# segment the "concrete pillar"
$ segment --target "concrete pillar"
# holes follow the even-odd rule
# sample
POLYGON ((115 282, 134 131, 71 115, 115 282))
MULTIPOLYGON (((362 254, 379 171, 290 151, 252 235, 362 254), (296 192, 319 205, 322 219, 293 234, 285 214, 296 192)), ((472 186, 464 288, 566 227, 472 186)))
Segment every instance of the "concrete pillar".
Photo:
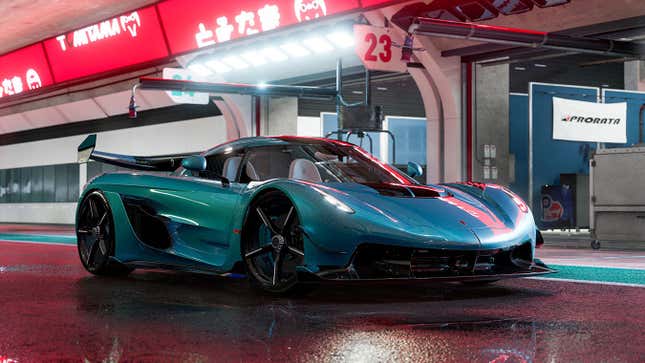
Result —
MULTIPOLYGON (((462 78, 460 57, 442 57, 440 49, 436 47, 431 37, 423 36, 417 36, 415 40, 415 47, 420 47, 425 50, 415 52, 415 61, 422 64, 427 76, 420 77, 418 73, 413 74, 424 100, 426 112, 440 112, 440 118, 443 130, 442 137, 443 170, 439 173, 439 182, 463 181, 462 169, 465 162, 462 156, 462 146, 464 141, 462 136, 461 97, 461 84, 462 78), (422 83, 430 83, 430 88, 435 95, 423 95, 424 91, 430 89, 422 83)), ((396 7, 383 8, 363 14, 373 24, 381 24, 384 18, 390 18, 397 11, 396 7)), ((434 148, 428 143, 427 148, 427 159, 429 165, 436 156, 434 148)), ((392 30, 404 35, 406 31, 394 26, 392 30)), ((429 134, 434 131, 429 128, 426 132, 429 134)), ((431 120, 433 116, 425 115, 431 120)), ((411 70, 411 74, 416 72, 411 70)))
POLYGON ((426 117, 426 137, 427 163, 426 182, 430 184, 439 183, 442 178, 442 155, 441 140, 440 136, 443 122, 443 116, 441 104, 441 100, 429 74, 425 69, 419 68, 412 68, 409 71, 416 83, 423 100, 426 117))
POLYGON ((462 129, 461 106, 461 63, 458 57, 442 58, 439 50, 434 44, 431 37, 418 37, 419 42, 424 50, 415 53, 416 58, 421 62, 431 78, 437 93, 441 101, 441 109, 443 121, 443 181, 451 182, 463 180, 462 171, 462 165, 465 161, 462 157, 462 129))
POLYGON ((475 105, 474 112, 473 147, 474 154, 473 167, 473 179, 491 183, 508 185, 511 179, 509 145, 509 64, 501 64, 503 65, 487 66, 476 65, 474 79, 474 93, 475 105), (494 155, 491 154, 494 149, 494 155))
POLYGON ((624 63, 624 82, 625 90, 641 91, 645 91, 645 61, 635 60, 637 61, 630 61, 624 63))
POLYGON ((262 125, 261 134, 269 136, 282 135, 297 135, 298 99, 294 97, 273 97, 267 99, 266 106, 262 108, 265 114, 262 118, 262 125))
POLYGON ((227 140, 231 140, 243 137, 247 137, 251 135, 253 116, 253 105, 252 96, 224 94, 220 94, 220 100, 216 99, 214 102, 218 107, 222 113, 227 125, 227 140))

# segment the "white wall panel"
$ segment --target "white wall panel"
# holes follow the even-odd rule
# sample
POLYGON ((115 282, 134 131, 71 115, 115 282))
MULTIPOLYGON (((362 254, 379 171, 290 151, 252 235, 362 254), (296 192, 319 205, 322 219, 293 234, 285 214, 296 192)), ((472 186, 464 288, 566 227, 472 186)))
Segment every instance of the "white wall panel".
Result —
POLYGON ((177 104, 168 96, 166 92, 161 92, 157 90, 138 90, 135 95, 135 99, 139 102, 139 100, 143 101, 145 104, 142 110, 150 108, 159 108, 173 106, 177 104))
POLYGON ((322 134, 322 123, 320 117, 309 117, 299 116, 297 120, 297 136, 303 136, 320 137, 322 134))
MULTIPOLYGON (((222 142, 226 141, 225 134, 226 127, 222 116, 211 117, 156 125, 131 128, 99 133, 97 143, 97 149, 115 153, 144 155, 156 155, 188 152, 204 150, 222 142)), ((50 165, 77 162, 77 147, 87 135, 79 135, 70 137, 46 140, 12 145, 0 146, 0 169, 5 169, 44 165, 50 165)))
POLYGON ((31 124, 24 118, 22 114, 13 114, 6 116, 0 117, 0 124, 2 128, 4 133, 9 133, 21 131, 32 128, 31 124))
POLYGON ((21 114, 26 119, 29 121, 31 128, 36 128, 45 127, 62 124, 70 121, 65 118, 64 114, 54 107, 46 107, 25 112, 21 114))
MULTIPOLYGON (((202 151, 226 141, 226 125, 222 116, 211 117, 149 126, 144 126, 99 133, 97 140, 97 150, 118 153, 144 156, 202 151)), ((82 142, 86 135, 75 136, 13 145, 0 146, 0 169, 6 169, 77 162, 77 146, 82 142)), ((55 223, 74 224, 74 203, 40 203, 0 204, 0 222, 39 223, 55 223)), ((83 185, 85 181, 81 180, 79 185, 83 185)))
POLYGON ((54 106, 59 110, 60 110, 67 119, 71 122, 75 122, 105 118, 106 115, 92 98, 84 100, 54 106))
POLYGON ((2 203, 0 206, 0 222, 21 223, 34 223, 57 224, 74 224, 76 203, 35 203, 13 204, 6 204, 2 203))

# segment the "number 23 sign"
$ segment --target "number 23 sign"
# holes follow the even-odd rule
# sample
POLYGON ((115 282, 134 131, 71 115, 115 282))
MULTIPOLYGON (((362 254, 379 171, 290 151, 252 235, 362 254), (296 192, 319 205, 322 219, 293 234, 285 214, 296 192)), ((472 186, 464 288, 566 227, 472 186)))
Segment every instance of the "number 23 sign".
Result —
POLYGON ((397 35, 394 31, 388 28, 378 27, 366 25, 354 25, 355 49, 357 54, 366 68, 370 70, 374 70, 394 72, 407 72, 407 67, 406 62, 401 61, 401 46, 404 40, 402 36, 397 35))

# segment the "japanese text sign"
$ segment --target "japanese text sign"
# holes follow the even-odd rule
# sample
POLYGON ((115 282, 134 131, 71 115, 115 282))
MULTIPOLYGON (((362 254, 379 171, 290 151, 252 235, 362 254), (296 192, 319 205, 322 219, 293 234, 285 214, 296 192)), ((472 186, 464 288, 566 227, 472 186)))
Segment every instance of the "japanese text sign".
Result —
POLYGON ((25 47, 7 54, 0 56, 0 98, 4 98, 51 85, 53 82, 48 66, 46 57, 41 43, 25 47))
POLYGON ((162 30, 155 7, 151 6, 103 21, 44 41, 45 48, 48 54, 55 82, 60 82, 130 66, 166 57, 168 53, 162 30))
POLYGON ((251 35, 351 10, 359 7, 358 0, 250 0, 228 1, 194 0, 187 2, 183 0, 168 0, 157 5, 164 27, 167 31, 168 43, 173 54, 183 53, 200 48, 251 35))

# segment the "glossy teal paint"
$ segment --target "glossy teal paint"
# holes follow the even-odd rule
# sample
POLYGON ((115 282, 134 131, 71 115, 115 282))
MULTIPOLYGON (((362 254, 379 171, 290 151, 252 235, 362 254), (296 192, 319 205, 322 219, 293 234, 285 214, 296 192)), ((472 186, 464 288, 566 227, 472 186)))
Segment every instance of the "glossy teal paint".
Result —
MULTIPOLYGON (((376 243, 418 248, 436 248, 469 250, 502 248, 530 241, 535 245, 535 227, 530 211, 521 212, 512 197, 497 187, 486 188, 484 192, 474 187, 457 184, 432 186, 440 193, 438 198, 403 198, 380 195, 375 189, 357 183, 322 183, 316 184, 294 180, 280 179, 244 184, 232 182, 228 186, 216 181, 189 176, 181 167, 173 176, 122 173, 106 174, 94 179, 88 184, 82 197, 90 190, 100 190, 106 195, 112 210, 116 232, 116 259, 126 263, 136 264, 142 262, 166 266, 178 266, 199 270, 208 270, 220 273, 230 271, 241 258, 240 243, 244 233, 243 226, 248 207, 257 196, 270 190, 281 190, 293 203, 300 219, 305 238, 305 252, 304 269, 316 273, 321 265, 344 267, 348 265, 357 246, 363 243, 376 243), (166 225, 172 237, 172 246, 165 250, 156 249, 142 243, 137 237, 128 219, 122 199, 123 196, 145 200, 157 213, 168 221, 166 225), (355 213, 348 213, 338 208, 327 200, 329 195, 352 209, 355 213)), ((206 153, 218 152, 230 148, 248 148, 271 145, 286 145, 289 141, 273 138, 246 138, 218 146, 206 153)))

